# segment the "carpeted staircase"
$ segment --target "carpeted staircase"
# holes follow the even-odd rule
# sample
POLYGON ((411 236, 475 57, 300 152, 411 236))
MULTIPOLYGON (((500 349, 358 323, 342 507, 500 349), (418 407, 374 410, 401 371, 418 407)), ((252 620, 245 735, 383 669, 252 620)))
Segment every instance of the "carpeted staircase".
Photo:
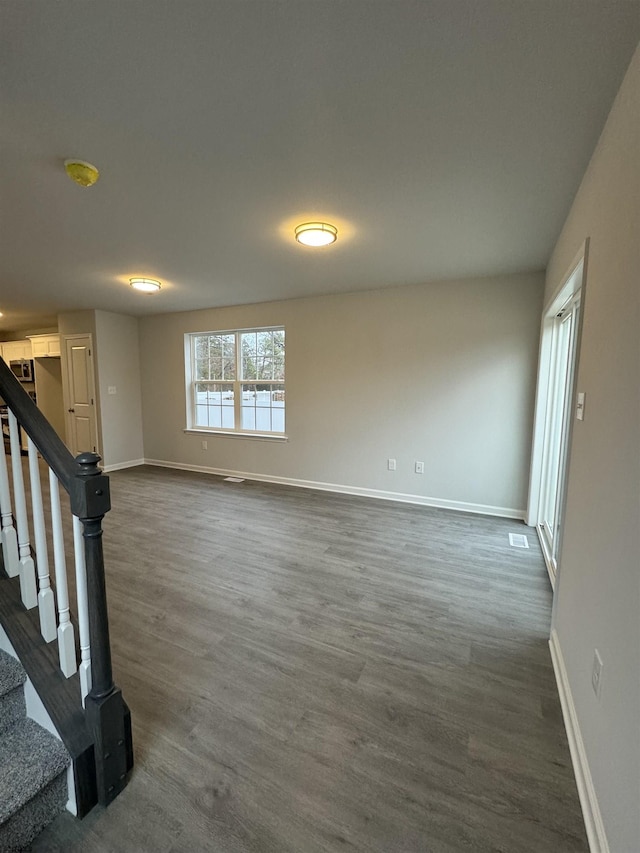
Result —
POLYGON ((7 853, 28 849, 30 843, 51 820, 64 810, 67 799, 67 768, 70 763, 69 755, 61 742, 26 716, 23 686, 26 678, 25 670, 17 660, 0 650, 0 852, 7 853))

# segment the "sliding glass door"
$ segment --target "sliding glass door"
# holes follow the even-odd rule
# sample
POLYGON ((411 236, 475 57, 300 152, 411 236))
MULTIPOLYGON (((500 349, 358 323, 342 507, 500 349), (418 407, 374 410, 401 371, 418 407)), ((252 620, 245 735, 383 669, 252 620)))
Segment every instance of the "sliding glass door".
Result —
POLYGON ((572 295, 553 318, 550 329, 551 343, 544 437, 538 525, 540 536, 552 579, 555 577, 559 550, 560 532, 565 485, 570 421, 573 408, 573 384, 580 303, 580 290, 572 295))

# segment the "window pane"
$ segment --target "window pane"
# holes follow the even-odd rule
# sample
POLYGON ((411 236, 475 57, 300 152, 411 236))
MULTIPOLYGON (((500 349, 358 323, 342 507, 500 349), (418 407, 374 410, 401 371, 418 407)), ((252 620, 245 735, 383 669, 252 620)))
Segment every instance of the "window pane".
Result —
POLYGON ((234 392, 233 387, 231 386, 227 386, 227 390, 222 395, 222 410, 221 415, 223 428, 231 429, 235 428, 234 392))
POLYGON ((215 356, 210 358, 208 364, 209 374, 208 378, 212 380, 219 380, 223 379, 223 358, 215 356))
POLYGON ((203 380, 235 379, 235 335, 199 335, 194 337, 195 371, 195 380, 203 380))
POLYGON ((271 411, 272 423, 272 431, 285 433, 285 388, 284 384, 273 384, 271 393, 272 405, 271 411))
POLYGON ((266 330, 257 332, 245 332, 241 334, 242 346, 242 380, 284 380, 284 330, 266 330))
POLYGON ((255 430, 256 428, 255 409, 250 406, 242 406, 242 424, 241 428, 244 430, 255 430))
POLYGON ((195 427, 226 428, 231 429, 235 428, 234 415, 233 385, 226 383, 196 382, 194 386, 195 390, 195 427))
POLYGON ((242 384, 242 429, 250 429, 259 432, 284 432, 284 411, 285 405, 283 384, 269 383, 258 383, 254 384, 242 384))
POLYGON ((284 330, 279 330, 272 333, 272 341, 271 345, 272 349, 273 373, 273 379, 277 380, 284 381, 284 371, 285 343, 284 330))
POLYGON ((220 336, 222 339, 222 365, 223 369, 222 378, 227 379, 236 379, 235 348, 236 350, 235 334, 220 336))
POLYGON ((271 356, 271 333, 267 331, 257 333, 256 375, 256 379, 272 379, 271 356))
POLYGON ((255 429, 255 385, 242 384, 241 397, 241 429, 255 429))
POLYGON ((241 333, 242 369, 242 378, 246 380, 251 380, 256 378, 256 364, 257 342, 257 337, 256 333, 241 333))

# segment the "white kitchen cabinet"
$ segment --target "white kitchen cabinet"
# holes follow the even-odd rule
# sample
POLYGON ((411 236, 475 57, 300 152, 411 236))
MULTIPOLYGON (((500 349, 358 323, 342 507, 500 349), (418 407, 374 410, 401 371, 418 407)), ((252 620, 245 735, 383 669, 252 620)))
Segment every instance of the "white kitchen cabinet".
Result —
POLYGON ((8 364, 11 360, 26 359, 32 359, 32 345, 29 339, 22 340, 5 342, 0 343, 3 360, 8 364))
POLYGON ((60 346, 60 336, 57 334, 47 334, 43 335, 35 335, 30 337, 33 358, 54 357, 60 357, 61 353, 60 346))

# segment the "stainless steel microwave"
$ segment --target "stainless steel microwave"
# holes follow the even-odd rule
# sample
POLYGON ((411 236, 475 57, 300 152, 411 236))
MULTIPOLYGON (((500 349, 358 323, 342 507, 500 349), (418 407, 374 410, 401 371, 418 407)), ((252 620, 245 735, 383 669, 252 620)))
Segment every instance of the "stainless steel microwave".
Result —
POLYGON ((33 382, 33 361, 29 359, 10 360, 10 368, 18 380, 25 383, 29 382, 33 382))

